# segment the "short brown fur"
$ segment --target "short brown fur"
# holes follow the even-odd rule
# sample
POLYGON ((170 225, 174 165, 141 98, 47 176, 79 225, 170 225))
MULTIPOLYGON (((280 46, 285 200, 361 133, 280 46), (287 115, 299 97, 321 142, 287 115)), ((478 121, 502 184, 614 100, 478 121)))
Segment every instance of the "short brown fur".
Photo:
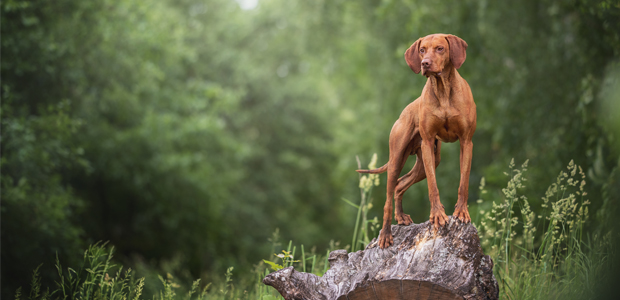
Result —
POLYGON ((409 66, 416 74, 421 72, 428 78, 420 97, 406 107, 392 128, 389 139, 389 162, 382 167, 372 170, 357 170, 361 173, 379 173, 388 172, 387 189, 387 197, 384 209, 382 230, 379 239, 380 248, 385 248, 393 244, 393 238, 391 232, 392 210, 392 197, 395 202, 395 216, 399 225, 408 225, 412 223, 410 216, 402 212, 402 198, 405 191, 413 184, 427 178, 429 198, 431 204, 430 221, 436 227, 445 225, 448 221, 444 207, 440 201, 435 175, 435 170, 440 161, 441 142, 451 142, 460 141, 460 184, 457 202, 453 216, 466 223, 471 221, 467 207, 469 178, 473 148, 472 137, 476 128, 476 108, 469 85, 460 75, 457 70, 465 62, 467 45, 465 41, 454 35, 440 34, 432 34, 417 40, 405 53, 405 58, 409 66), (398 178, 408 156, 414 154, 418 156, 415 165, 406 175, 398 178))

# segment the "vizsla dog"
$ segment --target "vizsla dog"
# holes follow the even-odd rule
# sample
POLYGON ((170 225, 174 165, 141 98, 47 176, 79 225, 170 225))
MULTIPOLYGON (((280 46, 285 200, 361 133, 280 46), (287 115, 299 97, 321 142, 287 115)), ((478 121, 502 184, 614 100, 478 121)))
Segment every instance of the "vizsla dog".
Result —
POLYGON ((395 201, 395 216, 399 225, 408 225, 412 223, 410 216, 402 212, 402 198, 405 191, 413 184, 427 178, 431 206, 430 221, 435 227, 444 226, 449 220, 440 201, 435 174, 435 170, 440 161, 441 142, 450 142, 460 141, 460 185, 458 193, 458 199, 453 216, 466 223, 471 221, 467 208, 468 188, 473 146, 472 137, 476 128, 476 108, 469 85, 456 70, 465 62, 467 43, 457 36, 444 34, 432 34, 417 40, 405 53, 405 59, 409 66, 416 74, 421 73, 428 78, 420 97, 406 107, 392 128, 389 138, 389 162, 382 167, 371 170, 357 170, 358 172, 376 174, 388 171, 387 190, 387 198, 384 208, 383 225, 379 239, 379 247, 385 248, 393 244, 393 238, 391 233, 392 209, 392 197, 395 201), (415 166, 404 177, 398 178, 408 156, 413 154, 417 156, 415 166))

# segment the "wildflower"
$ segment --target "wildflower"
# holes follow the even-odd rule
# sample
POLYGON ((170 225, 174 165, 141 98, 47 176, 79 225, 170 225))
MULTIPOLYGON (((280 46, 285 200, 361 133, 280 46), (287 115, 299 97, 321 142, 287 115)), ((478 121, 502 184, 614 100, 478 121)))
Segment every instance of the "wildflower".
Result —
MULTIPOLYGON (((380 184, 379 175, 377 174, 369 174, 360 177, 359 188, 363 190, 365 192, 369 192, 370 190, 373 186, 377 186, 380 184)), ((369 169, 376 169, 377 155, 378 154, 374 153, 368 166, 369 169)))
POLYGON ((366 186, 367 177, 368 176, 364 175, 360 177, 359 186, 360 189, 364 189, 366 186))
POLYGON ((375 153, 374 153, 368 166, 369 169, 375 169, 376 167, 377 158, 377 154, 375 153))

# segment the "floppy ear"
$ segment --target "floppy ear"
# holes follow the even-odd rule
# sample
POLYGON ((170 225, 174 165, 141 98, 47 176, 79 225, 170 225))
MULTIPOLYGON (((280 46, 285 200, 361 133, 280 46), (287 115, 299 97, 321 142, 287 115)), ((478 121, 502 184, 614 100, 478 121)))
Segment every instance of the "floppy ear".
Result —
POLYGON ((450 47, 449 52, 450 50, 450 59, 455 68, 459 69, 464 62, 466 58, 466 50, 468 46, 466 42, 460 38, 456 36, 452 35, 447 35, 446 38, 448 42, 450 47))
POLYGON ((422 38, 420 38, 409 47, 406 51, 404 56, 407 63, 412 70, 417 74, 419 74, 421 70, 421 62, 419 54, 419 48, 422 38))

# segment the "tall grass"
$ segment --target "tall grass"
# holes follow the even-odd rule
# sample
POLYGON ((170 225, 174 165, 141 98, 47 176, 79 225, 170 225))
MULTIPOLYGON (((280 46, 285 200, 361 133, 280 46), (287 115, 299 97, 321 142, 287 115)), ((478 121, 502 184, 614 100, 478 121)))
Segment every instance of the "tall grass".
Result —
MULTIPOLYGON (((505 173, 509 178, 506 188, 502 189, 503 198, 499 203, 493 202, 491 211, 484 211, 479 204, 480 213, 483 217, 478 226, 480 236, 485 252, 491 256, 495 263, 495 273, 498 280, 502 299, 587 299, 595 296, 595 292, 592 288, 605 265, 611 245, 609 235, 588 237, 584 232, 584 225, 588 219, 588 207, 590 203, 585 196, 586 177, 582 169, 571 161, 565 171, 560 172, 554 183, 551 184, 542 198, 541 212, 538 216, 531 208, 527 197, 520 193, 526 182, 527 161, 519 168, 515 168, 514 160, 509 165, 510 173, 505 173)), ((481 195, 485 194, 484 179, 480 185, 481 195)))
MULTIPOLYGON (((370 197, 373 187, 380 185, 379 174, 360 175, 359 176, 360 202, 359 205, 345 198, 341 198, 345 202, 356 209, 357 209, 357 213, 350 250, 354 252, 361 249, 364 249, 371 239, 370 237, 374 236, 379 226, 379 222, 377 216, 370 220, 368 218, 368 213, 372 206, 372 198, 370 197)), ((376 169, 377 155, 378 154, 374 153, 368 166, 368 169, 376 169)), ((358 169, 362 169, 360 158, 356 156, 356 160, 358 165, 358 169)))
MULTIPOLYGON (((21 287, 16 291, 15 299, 42 300, 63 299, 70 300, 87 299, 100 300, 136 300, 141 299, 145 282, 145 278, 137 278, 131 269, 124 270, 123 266, 113 263, 114 247, 109 246, 105 243, 97 243, 92 245, 85 251, 83 263, 79 268, 64 268, 57 258, 56 265, 58 279, 54 287, 42 287, 39 271, 40 266, 34 270, 28 295, 23 294, 21 287)), ((317 254, 314 246, 308 252, 302 244, 299 253, 291 240, 286 249, 282 250, 280 254, 274 254, 270 257, 271 271, 266 263, 262 262, 256 265, 253 272, 240 279, 234 280, 234 267, 228 268, 221 279, 216 284, 211 283, 203 284, 200 279, 196 280, 188 287, 179 284, 172 275, 158 276, 160 283, 159 292, 153 295, 153 299, 162 300, 184 299, 193 300, 261 299, 265 300, 282 299, 278 292, 272 288, 263 284, 262 279, 274 269, 284 268, 294 265, 297 270, 303 269, 320 276, 327 271, 329 264, 327 260, 330 250, 341 248, 338 242, 330 242, 330 248, 323 254, 317 254), (234 281, 246 284, 237 288, 234 281), (294 259, 295 255, 300 255, 302 259, 294 259)), ((279 233, 277 229, 270 240, 274 250, 280 250, 279 233)))
MULTIPOLYGON (((112 263, 114 248, 112 247, 106 248, 106 243, 97 243, 89 247, 84 253, 82 266, 76 269, 69 267, 64 269, 57 257, 56 262, 56 267, 59 279, 56 282, 56 287, 52 290, 48 287, 42 293, 41 281, 39 275, 38 268, 34 270, 31 285, 31 291, 27 299, 99 299, 103 300, 140 299, 144 285, 144 279, 138 279, 134 278, 132 270, 128 269, 124 271, 122 267, 118 267, 112 263), (108 274, 114 274, 112 277, 108 274)), ((21 288, 20 288, 15 298, 17 300, 22 299, 21 288)))
MULTIPOLYGON (((538 215, 533 211, 528 199, 521 192, 526 182, 527 161, 518 169, 512 160, 507 174, 508 182, 498 199, 484 200, 488 195, 483 177, 480 186, 480 198, 477 202, 478 216, 474 223, 478 230, 484 251, 492 257, 495 263, 494 271, 499 284, 501 299, 596 299, 595 285, 610 267, 611 233, 591 236, 584 232, 584 226, 588 219, 588 201, 585 189, 586 177, 582 169, 571 161, 566 169, 560 173, 539 202, 542 206, 538 215)), ((254 266, 254 271, 239 278, 232 267, 227 269, 222 279, 215 283, 202 283, 199 279, 190 284, 184 285, 177 283, 172 275, 159 276, 160 283, 159 292, 153 295, 153 299, 163 300, 254 299, 270 300, 282 298, 275 289, 262 284, 262 279, 272 271, 292 266, 301 271, 322 275, 327 271, 329 265, 327 259, 331 250, 342 248, 338 242, 332 241, 326 252, 317 253, 316 247, 295 246, 290 240, 285 248, 280 243, 279 231, 277 229, 269 240, 272 245, 272 255, 254 266)), ((141 300, 145 283, 144 278, 136 278, 134 271, 113 263, 114 248, 102 243, 91 245, 85 252, 82 267, 65 269, 56 258, 58 278, 54 287, 42 287, 38 268, 34 269, 29 294, 23 293, 21 288, 16 291, 15 300, 62 299, 141 300)), ((351 244, 343 247, 352 251, 363 249, 376 234, 379 222, 377 218, 369 219, 368 215, 371 204, 370 193, 379 180, 377 176, 360 176, 360 195, 359 204, 342 199, 357 209, 356 219, 351 244)), ((373 168, 377 160, 375 155, 368 168, 373 168)))

